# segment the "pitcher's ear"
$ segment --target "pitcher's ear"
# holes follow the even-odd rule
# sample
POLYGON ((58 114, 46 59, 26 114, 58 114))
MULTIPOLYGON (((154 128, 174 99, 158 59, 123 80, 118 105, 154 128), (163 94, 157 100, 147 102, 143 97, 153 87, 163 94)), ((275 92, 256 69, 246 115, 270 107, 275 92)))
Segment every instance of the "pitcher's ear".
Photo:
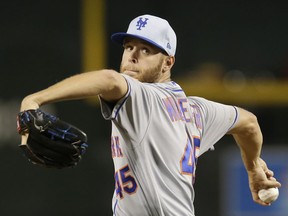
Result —
POLYGON ((164 63, 164 68, 163 66, 164 71, 170 70, 173 66, 175 62, 175 57, 173 56, 167 56, 164 63))

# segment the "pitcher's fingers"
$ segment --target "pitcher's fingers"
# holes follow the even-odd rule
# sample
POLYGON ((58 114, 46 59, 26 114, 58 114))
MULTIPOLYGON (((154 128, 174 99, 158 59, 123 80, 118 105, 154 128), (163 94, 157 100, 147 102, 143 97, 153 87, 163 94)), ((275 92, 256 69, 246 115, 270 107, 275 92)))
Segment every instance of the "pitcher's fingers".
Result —
POLYGON ((25 135, 21 135, 21 144, 27 144, 28 136, 30 134, 23 134, 25 135))
POLYGON ((268 169, 269 170, 265 171, 265 173, 268 179, 269 178, 274 176, 274 172, 273 171, 268 169))

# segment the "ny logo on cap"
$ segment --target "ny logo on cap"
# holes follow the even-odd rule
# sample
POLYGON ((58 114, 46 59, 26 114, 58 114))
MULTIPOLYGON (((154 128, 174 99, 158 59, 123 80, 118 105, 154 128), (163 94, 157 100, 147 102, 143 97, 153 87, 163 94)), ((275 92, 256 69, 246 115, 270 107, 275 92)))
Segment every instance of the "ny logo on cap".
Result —
POLYGON ((145 21, 142 20, 142 18, 139 18, 138 22, 137 20, 137 25, 136 26, 138 27, 137 30, 141 30, 142 27, 146 27, 145 26, 147 23, 148 18, 145 18, 145 21))

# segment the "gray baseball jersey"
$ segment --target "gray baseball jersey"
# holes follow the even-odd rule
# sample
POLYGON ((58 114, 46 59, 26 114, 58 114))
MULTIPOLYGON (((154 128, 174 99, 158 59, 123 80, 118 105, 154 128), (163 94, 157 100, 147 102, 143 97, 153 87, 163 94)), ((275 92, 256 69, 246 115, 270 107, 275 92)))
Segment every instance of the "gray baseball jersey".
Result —
POLYGON ((197 158, 212 147, 233 125, 237 120, 237 108, 213 102, 197 97, 187 97, 179 85, 172 81, 167 83, 142 83, 128 76, 123 75, 127 81, 129 89, 126 95, 113 107, 101 99, 102 113, 105 119, 109 119, 112 123, 111 150, 115 171, 115 190, 112 203, 113 215, 120 216, 177 216, 181 215, 194 216, 194 209, 193 205, 194 195, 193 185, 195 174, 197 158))

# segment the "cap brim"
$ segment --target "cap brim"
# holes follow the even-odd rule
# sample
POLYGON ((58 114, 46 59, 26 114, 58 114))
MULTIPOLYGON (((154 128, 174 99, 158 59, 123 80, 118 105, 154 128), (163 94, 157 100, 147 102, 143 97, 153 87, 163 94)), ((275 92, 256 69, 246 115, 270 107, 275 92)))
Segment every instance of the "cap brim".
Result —
POLYGON ((141 39, 159 48, 165 52, 166 53, 167 53, 165 49, 164 48, 153 41, 145 37, 140 36, 138 35, 125 33, 123 32, 118 32, 120 33, 115 33, 111 35, 111 40, 122 45, 123 45, 124 39, 127 37, 132 37, 141 39))

